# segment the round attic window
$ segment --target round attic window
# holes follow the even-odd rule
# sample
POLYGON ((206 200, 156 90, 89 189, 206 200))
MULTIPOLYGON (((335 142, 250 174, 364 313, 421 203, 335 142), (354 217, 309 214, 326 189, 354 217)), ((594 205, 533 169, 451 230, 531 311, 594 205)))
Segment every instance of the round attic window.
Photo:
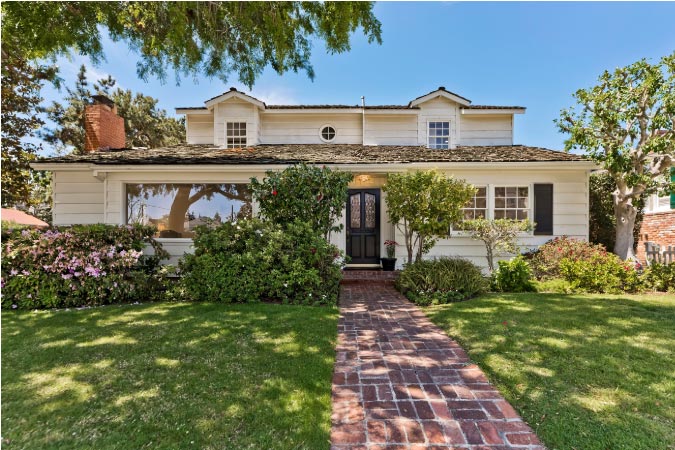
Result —
POLYGON ((320 138, 325 142, 331 142, 335 139, 337 132, 335 127, 331 125, 325 125, 321 127, 320 132, 320 138))

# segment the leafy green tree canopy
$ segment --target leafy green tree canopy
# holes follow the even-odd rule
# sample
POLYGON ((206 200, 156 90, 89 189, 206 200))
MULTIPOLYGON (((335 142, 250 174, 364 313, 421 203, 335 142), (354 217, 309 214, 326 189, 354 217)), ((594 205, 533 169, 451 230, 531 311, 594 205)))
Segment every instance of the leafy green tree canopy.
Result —
POLYGON ((462 217, 462 209, 475 193, 475 188, 471 185, 462 180, 458 180, 440 173, 434 170, 398 174, 394 173, 388 175, 386 183, 382 188, 386 195, 389 220, 403 233, 408 256, 407 264, 420 260, 423 254, 429 251, 439 237, 448 237, 451 225, 460 221, 462 217))
POLYGON ((20 1, 2 3, 2 34, 15 40, 19 52, 30 59, 47 58, 75 51, 90 56, 94 62, 104 59, 101 30, 105 27, 113 41, 125 41, 141 58, 137 68, 139 76, 145 80, 152 74, 165 81, 168 68, 174 69, 177 75, 195 76, 200 72, 226 81, 233 71, 249 89, 268 64, 278 73, 303 70, 313 79, 314 73, 310 60, 313 37, 323 40, 329 54, 349 51, 351 34, 361 27, 369 42, 381 42, 381 25, 372 12, 373 2, 128 2, 20 1))
POLYGON ((30 162, 35 159, 39 146, 29 140, 34 137, 37 130, 43 125, 43 121, 34 112, 41 101, 40 90, 44 82, 54 79, 56 73, 54 68, 33 63, 15 55, 10 55, 3 52, 2 59, 1 86, 2 152, 2 206, 30 205, 32 201, 32 191, 30 162))
POLYGON ((91 95, 96 94, 103 94, 111 98, 117 106, 119 115, 124 118, 127 147, 156 147, 179 144, 185 141, 185 128, 183 119, 178 120, 167 116, 166 111, 156 107, 158 101, 152 97, 119 88, 112 90, 116 83, 112 77, 96 81, 91 87, 87 79, 86 70, 84 64, 80 69, 74 88, 66 87, 65 103, 55 102, 44 109, 48 118, 56 124, 55 128, 43 130, 40 134, 43 139, 62 151, 73 146, 76 152, 83 151, 85 142, 84 111, 85 106, 91 103, 91 95))
POLYGON ((611 72, 606 71, 599 77, 599 84, 591 88, 578 90, 574 96, 579 106, 562 110, 560 117, 556 122, 559 129, 570 136, 566 143, 566 149, 579 148, 602 166, 613 178, 615 185, 613 205, 616 221, 616 240, 613 251, 623 259, 634 257, 634 227, 638 209, 636 204, 643 196, 659 191, 668 191, 674 187, 666 175, 675 158, 675 52, 653 64, 644 59, 611 72))

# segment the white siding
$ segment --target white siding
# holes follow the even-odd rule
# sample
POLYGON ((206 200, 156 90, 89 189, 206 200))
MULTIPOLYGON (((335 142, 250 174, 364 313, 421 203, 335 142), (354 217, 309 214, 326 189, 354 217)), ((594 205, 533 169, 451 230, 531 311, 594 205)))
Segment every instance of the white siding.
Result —
POLYGON ((56 171, 53 175, 53 225, 90 224, 103 222, 104 204, 104 182, 94 177, 90 171, 56 171))
POLYGON ((377 115, 366 114, 366 122, 365 145, 418 145, 418 124, 416 115, 399 115, 397 114, 377 115))
POLYGON ((324 125, 329 124, 335 127, 337 131, 337 135, 333 143, 340 144, 362 144, 362 115, 357 113, 347 114, 313 114, 309 113, 289 114, 270 113, 261 115, 260 144, 319 144, 324 143, 319 136, 320 128, 324 125))
POLYGON ((419 105, 421 109, 418 118, 418 145, 427 146, 428 132, 427 122, 431 121, 450 121, 450 148, 456 147, 458 141, 459 109, 456 103, 442 97, 427 101, 419 105))
POLYGON ((477 116, 460 115, 461 121, 460 127, 461 131, 459 141, 459 145, 475 146, 488 145, 513 145, 513 138, 512 115, 486 116, 481 115, 477 116))
MULTIPOLYGON (((507 171, 482 171, 457 171, 453 173, 456 178, 461 178, 476 185, 494 186, 505 185, 531 185, 535 183, 552 183, 554 192, 553 197, 553 236, 538 236, 524 233, 518 242, 522 251, 533 249, 555 237, 564 235, 577 239, 588 240, 588 174, 584 171, 507 171)), ((442 256, 456 256, 465 258, 484 268, 487 267, 484 244, 480 241, 475 241, 463 233, 455 231, 449 239, 440 239, 434 247, 424 258, 431 258, 442 256)), ((398 264, 405 262, 407 257, 404 246, 397 249, 398 264)), ((404 241, 402 234, 396 229, 396 240, 400 243, 404 241)))
POLYGON ((215 115, 214 129, 215 137, 215 145, 225 146, 225 126, 226 122, 247 122, 247 137, 248 145, 254 145, 257 141, 257 114, 257 107, 250 103, 236 98, 232 98, 215 105, 215 115))
POLYGON ((212 114, 204 115, 206 114, 186 114, 186 139, 188 144, 207 144, 214 145, 214 115, 212 114))

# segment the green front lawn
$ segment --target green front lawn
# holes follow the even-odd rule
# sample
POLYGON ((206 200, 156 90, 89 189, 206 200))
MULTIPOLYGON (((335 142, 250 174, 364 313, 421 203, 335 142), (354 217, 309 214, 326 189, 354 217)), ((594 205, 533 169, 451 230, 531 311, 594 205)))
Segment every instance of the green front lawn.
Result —
POLYGON ((675 295, 631 296, 532 294, 487 295, 467 302, 432 307, 425 310, 432 320, 460 342, 493 382, 535 430, 550 449, 675 449, 675 295))
POLYGON ((2 312, 2 426, 3 448, 58 449, 73 448, 122 449, 162 448, 167 449, 319 449, 329 447, 331 384, 338 309, 261 304, 245 305, 163 303, 159 304, 112 306, 78 311, 2 312))

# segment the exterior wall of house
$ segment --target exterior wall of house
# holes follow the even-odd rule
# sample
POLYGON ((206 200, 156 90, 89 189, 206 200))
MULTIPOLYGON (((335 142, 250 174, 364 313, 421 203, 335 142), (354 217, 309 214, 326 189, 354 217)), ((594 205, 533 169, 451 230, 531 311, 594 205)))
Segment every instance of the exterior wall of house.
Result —
POLYGON ((186 141, 191 144, 205 144, 214 145, 214 115, 212 112, 208 114, 186 114, 186 141))
POLYGON ((460 124, 461 133, 458 145, 467 146, 513 145, 513 119, 511 115, 461 115, 460 124))
POLYGON ((388 145, 427 145, 428 121, 450 121, 450 148, 460 145, 513 145, 513 116, 509 114, 462 114, 458 104, 443 97, 432 99, 419 105, 419 109, 405 110, 365 111, 365 140, 363 136, 363 116, 361 111, 321 110, 296 112, 274 109, 265 111, 242 99, 234 97, 215 104, 210 114, 186 114, 187 144, 209 144, 221 146, 225 145, 225 123, 229 121, 246 122, 248 145, 267 144, 321 144, 320 129, 325 125, 333 125, 337 131, 337 138, 331 143, 342 144, 388 145))
POLYGON ((365 145, 419 145, 418 140, 418 118, 416 114, 375 114, 367 113, 365 119, 365 145))
POLYGON ((254 145, 258 144, 259 115, 258 108, 253 104, 237 98, 231 98, 218 104, 214 108, 214 144, 220 146, 225 146, 225 124, 228 122, 246 122, 247 126, 247 137, 248 145, 254 145))
POLYGON ((348 114, 342 113, 262 113, 260 128, 260 144, 321 144, 325 142, 320 138, 320 129, 325 125, 333 125, 337 132, 336 139, 331 143, 340 144, 362 144, 362 115, 353 113, 348 114))
MULTIPOLYGON (((530 186, 530 217, 533 217, 532 199, 532 184, 537 183, 553 183, 553 235, 537 236, 530 233, 523 233, 518 243, 523 251, 533 249, 555 237, 564 235, 579 239, 588 240, 588 173, 584 171, 568 171, 532 170, 526 171, 520 170, 477 170, 465 171, 458 170, 447 173, 466 180, 476 186, 488 186, 489 191, 496 186, 530 186)), ((441 239, 424 258, 432 258, 440 256, 456 256, 465 258, 482 267, 487 267, 484 244, 472 239, 462 232, 454 232, 449 239, 441 239)), ((405 247, 401 246, 397 248, 397 265, 405 262, 407 258, 405 247)), ((398 243, 404 243, 403 234, 397 228, 395 238, 398 243)), ((493 204, 493 199, 488 197, 489 207, 493 204)))
POLYGON ((52 184, 53 192, 53 225, 90 224, 100 223, 104 221, 105 198, 104 191, 104 182, 93 176, 92 171, 54 171, 52 184))
POLYGON ((460 131, 458 130, 461 125, 460 120, 460 112, 457 104, 443 97, 439 97, 428 101, 419 105, 420 109, 418 117, 418 145, 422 146, 426 146, 428 142, 428 122, 433 121, 450 121, 450 149, 458 146, 460 131))
MULTIPOLYGON (((123 171, 119 168, 95 178, 91 171, 54 171, 54 224, 61 225, 99 223, 126 224, 126 183, 247 183, 252 176, 264 177, 264 168, 221 167, 217 170, 197 171, 184 166, 182 171, 144 170, 123 171)), ((555 237, 565 235, 581 239, 588 239, 588 172, 582 169, 574 170, 555 170, 550 166, 539 169, 519 169, 513 166, 495 165, 489 168, 443 170, 478 186, 529 186, 531 193, 533 183, 553 183, 553 236, 536 236, 524 233, 519 242, 523 250, 534 248, 555 237)), ((426 257, 445 256, 462 256, 481 266, 486 267, 485 251, 482 243, 471 239, 460 232, 454 232, 450 239, 441 239, 426 257)), ((403 235, 389 222, 386 210, 386 195, 382 192, 381 203, 380 255, 385 255, 384 241, 390 239, 403 243, 403 235)), ((192 251, 192 240, 179 238, 159 238, 172 259, 167 263, 176 264, 183 253, 192 251)), ((384 173, 371 173, 366 177, 356 176, 349 188, 381 188, 385 181, 384 173)), ((344 251, 346 246, 346 235, 344 231, 332 235, 331 241, 344 251)), ((405 248, 401 246, 397 251, 399 265, 406 261, 405 248)), ((353 171, 358 175, 369 173, 354 166, 353 171)), ((345 224, 345 213, 340 222, 345 224)), ((530 213, 532 217, 532 207, 530 202, 530 213)), ((489 196, 491 204, 493 196, 489 196)))

